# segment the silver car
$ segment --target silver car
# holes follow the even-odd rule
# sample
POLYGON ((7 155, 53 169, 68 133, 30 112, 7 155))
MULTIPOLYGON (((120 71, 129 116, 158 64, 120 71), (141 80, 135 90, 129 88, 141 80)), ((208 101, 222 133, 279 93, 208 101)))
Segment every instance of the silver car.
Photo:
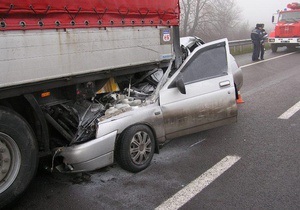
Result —
MULTIPOLYGON (((152 86, 153 82, 147 82, 135 89, 133 84, 129 85, 126 93, 122 92, 106 95, 106 98, 110 97, 110 107, 105 109, 105 114, 97 118, 95 127, 96 131, 95 139, 79 144, 75 144, 69 147, 56 148, 55 157, 59 156, 63 157, 63 166, 57 167, 60 171, 69 172, 91 171, 112 164, 116 160, 121 167, 132 172, 139 172, 149 166, 155 152, 159 151, 159 146, 171 139, 228 124, 237 121, 236 91, 242 84, 238 77, 234 80, 234 74, 242 75, 238 67, 230 53, 227 38, 216 41, 197 46, 187 57, 179 69, 174 69, 171 61, 168 69, 152 71, 152 78, 159 77, 159 83, 152 86)), ((142 84, 141 80, 135 84, 142 84)), ((101 101, 105 97, 97 99, 101 101)))
MULTIPOLYGON (((199 46, 204 45, 205 43, 201 38, 194 36, 186 36, 188 37, 184 37, 180 38, 180 42, 184 55, 187 56, 196 48, 199 46)), ((235 58, 230 54, 228 62, 228 64, 232 66, 231 67, 233 75, 236 88, 236 89, 238 92, 241 88, 243 84, 243 77, 241 69, 239 67, 236 62, 235 58)))

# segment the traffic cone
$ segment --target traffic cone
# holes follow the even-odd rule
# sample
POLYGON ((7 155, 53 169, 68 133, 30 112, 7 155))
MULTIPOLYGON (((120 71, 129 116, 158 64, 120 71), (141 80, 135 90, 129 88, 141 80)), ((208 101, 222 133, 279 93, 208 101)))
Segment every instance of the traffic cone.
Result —
POLYGON ((237 104, 241 104, 245 102, 244 101, 241 96, 240 91, 238 91, 238 99, 236 100, 237 104))

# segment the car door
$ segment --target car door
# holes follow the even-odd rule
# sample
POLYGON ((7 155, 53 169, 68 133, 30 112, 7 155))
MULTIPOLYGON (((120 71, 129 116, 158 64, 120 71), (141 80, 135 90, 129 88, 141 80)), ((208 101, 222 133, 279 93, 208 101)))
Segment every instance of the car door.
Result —
POLYGON ((167 139, 173 138, 184 135, 201 131, 234 122, 236 121, 237 109, 233 77, 228 62, 229 52, 229 48, 227 39, 223 39, 214 42, 208 43, 195 49, 191 55, 187 58, 180 68, 163 87, 160 91, 159 95, 159 99, 164 121, 164 127, 167 139))

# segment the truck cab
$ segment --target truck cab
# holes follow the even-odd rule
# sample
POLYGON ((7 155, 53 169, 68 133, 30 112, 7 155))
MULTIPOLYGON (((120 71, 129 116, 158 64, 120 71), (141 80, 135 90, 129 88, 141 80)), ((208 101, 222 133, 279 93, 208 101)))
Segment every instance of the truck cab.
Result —
POLYGON ((271 45, 272 52, 277 52, 278 47, 282 47, 285 46, 290 50, 295 50, 296 47, 300 45, 300 4, 298 3, 292 3, 287 5, 287 9, 277 12, 279 13, 275 16, 278 17, 277 22, 274 15, 271 22, 276 23, 275 30, 270 33, 269 38, 268 40, 271 45))

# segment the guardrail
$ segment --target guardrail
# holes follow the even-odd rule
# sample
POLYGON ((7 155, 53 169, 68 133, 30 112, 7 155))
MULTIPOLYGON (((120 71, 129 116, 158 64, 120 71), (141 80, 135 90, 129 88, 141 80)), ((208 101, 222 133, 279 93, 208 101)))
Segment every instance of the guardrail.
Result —
POLYGON ((246 39, 242 40, 238 40, 230 41, 229 42, 230 47, 239 46, 248 45, 252 44, 252 43, 251 39, 246 39))
POLYGON ((250 48, 252 51, 252 43, 251 39, 246 39, 242 40, 237 40, 229 41, 229 45, 231 50, 231 53, 235 54, 236 53, 241 53, 245 51, 245 48, 247 48, 248 52, 250 48))

